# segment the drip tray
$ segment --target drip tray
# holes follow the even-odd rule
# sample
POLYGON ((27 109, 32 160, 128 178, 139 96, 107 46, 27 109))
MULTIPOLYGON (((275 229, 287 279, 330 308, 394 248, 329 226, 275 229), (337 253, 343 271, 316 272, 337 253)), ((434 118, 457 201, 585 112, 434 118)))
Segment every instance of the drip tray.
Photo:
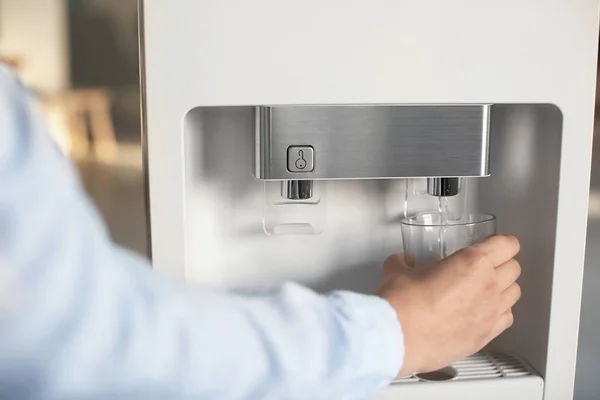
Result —
POLYGON ((522 361, 514 356, 500 352, 480 352, 441 370, 426 374, 420 374, 413 376, 399 379, 394 381, 393 384, 415 383, 423 381, 429 382, 437 380, 441 381, 454 380, 488 379, 499 378, 509 378, 529 376, 536 376, 533 370, 522 361))
POLYGON ((515 400, 543 400, 543 379, 528 365, 519 357, 502 352, 484 351, 457 362, 446 368, 427 374, 420 374, 396 380, 388 387, 375 396, 373 400, 394 400, 401 399, 405 400, 450 399, 473 400, 504 400, 508 398, 515 400))

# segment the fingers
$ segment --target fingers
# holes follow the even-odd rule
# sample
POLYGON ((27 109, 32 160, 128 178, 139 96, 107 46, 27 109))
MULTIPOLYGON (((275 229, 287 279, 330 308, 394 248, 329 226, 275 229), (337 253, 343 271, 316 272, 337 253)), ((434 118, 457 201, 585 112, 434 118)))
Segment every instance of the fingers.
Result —
POLYGON ((414 258, 408 253, 404 254, 395 254, 389 257, 384 263, 383 267, 384 273, 386 277, 392 274, 400 272, 405 269, 411 267, 411 263, 414 264, 414 258))
POLYGON ((519 277, 521 273, 521 269, 520 265, 518 261, 514 259, 509 261, 496 268, 497 278, 498 284, 501 291, 504 291, 510 287, 519 277))
POLYGON ((415 259, 413 254, 407 252, 403 254, 404 258, 405 265, 412 268, 413 267, 415 266, 415 259))
POLYGON ((486 344, 498 336, 513 325, 514 321, 514 317, 512 311, 513 310, 508 310, 502 314, 496 323, 493 328, 490 336, 488 339, 486 344))
POLYGON ((520 249, 520 245, 518 240, 516 237, 508 235, 497 235, 489 238, 483 242, 474 246, 473 249, 481 253, 492 266, 495 267, 502 265, 515 257, 518 253, 520 249))
POLYGON ((500 310, 510 310, 517 302, 521 296, 521 287, 516 283, 514 283, 502 293, 500 300, 500 310))

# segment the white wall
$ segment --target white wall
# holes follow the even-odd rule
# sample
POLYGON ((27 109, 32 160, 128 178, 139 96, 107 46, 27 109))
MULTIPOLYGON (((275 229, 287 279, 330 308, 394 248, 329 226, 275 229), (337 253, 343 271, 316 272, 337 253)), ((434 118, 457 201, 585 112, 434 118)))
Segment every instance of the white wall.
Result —
POLYGON ((66 0, 0 0, 0 54, 20 57, 23 61, 22 77, 26 83, 39 90, 46 92, 53 92, 67 88, 69 80, 68 21, 66 0))

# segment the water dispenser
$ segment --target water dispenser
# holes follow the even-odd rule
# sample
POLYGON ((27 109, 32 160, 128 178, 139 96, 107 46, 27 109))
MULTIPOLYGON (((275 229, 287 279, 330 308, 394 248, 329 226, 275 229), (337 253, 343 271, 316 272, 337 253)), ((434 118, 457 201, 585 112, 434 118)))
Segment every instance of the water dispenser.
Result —
POLYGON ((592 139, 598 34, 598 0, 558 0, 551 2, 508 0, 492 4, 478 1, 318 1, 286 2, 271 0, 140 1, 145 162, 148 186, 149 224, 153 264, 157 270, 174 278, 232 288, 262 287, 293 280, 323 292, 342 288, 371 294, 382 278, 381 266, 386 257, 403 249, 400 221, 410 214, 438 207, 438 196, 448 201, 452 212, 476 210, 496 215, 499 232, 515 234, 521 240, 522 298, 514 310, 516 324, 481 352, 453 365, 450 373, 401 379, 380 392, 375 399, 484 399, 563 400, 572 398, 579 322, 592 139))

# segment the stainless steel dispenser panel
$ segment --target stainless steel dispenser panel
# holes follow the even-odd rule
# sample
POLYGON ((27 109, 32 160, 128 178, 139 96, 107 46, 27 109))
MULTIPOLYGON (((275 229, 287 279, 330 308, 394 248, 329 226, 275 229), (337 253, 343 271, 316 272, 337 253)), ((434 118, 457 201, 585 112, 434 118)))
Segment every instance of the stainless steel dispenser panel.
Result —
POLYGON ((296 180, 429 177, 476 177, 489 175, 489 155, 490 105, 329 105, 325 106, 261 106, 256 108, 256 144, 255 177, 265 180, 296 180), (297 165, 292 157, 301 157, 297 165), (305 170, 295 166, 311 166, 305 170))

